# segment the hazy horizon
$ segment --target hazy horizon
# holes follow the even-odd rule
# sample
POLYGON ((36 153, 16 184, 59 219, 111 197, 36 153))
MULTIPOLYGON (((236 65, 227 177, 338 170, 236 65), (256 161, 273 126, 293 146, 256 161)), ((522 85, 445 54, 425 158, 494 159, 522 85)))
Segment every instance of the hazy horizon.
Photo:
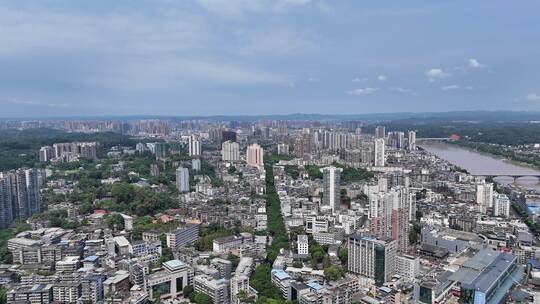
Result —
POLYGON ((385 119, 389 121, 391 120, 414 119, 424 119, 445 118, 455 120, 485 120, 493 118, 501 118, 508 121, 527 121, 536 119, 540 119, 540 111, 521 111, 495 110, 493 111, 455 111, 433 112, 393 112, 359 113, 344 114, 334 113, 297 113, 275 114, 226 114, 204 115, 165 115, 139 114, 117 115, 113 114, 95 115, 68 115, 46 116, 30 116, 8 117, 0 116, 0 121, 17 120, 75 120, 79 119, 83 120, 116 119, 216 119, 223 118, 240 119, 244 118, 257 119, 284 119, 295 120, 303 118, 309 120, 311 116, 314 119, 327 119, 340 118, 344 120, 362 120, 373 121, 385 119))

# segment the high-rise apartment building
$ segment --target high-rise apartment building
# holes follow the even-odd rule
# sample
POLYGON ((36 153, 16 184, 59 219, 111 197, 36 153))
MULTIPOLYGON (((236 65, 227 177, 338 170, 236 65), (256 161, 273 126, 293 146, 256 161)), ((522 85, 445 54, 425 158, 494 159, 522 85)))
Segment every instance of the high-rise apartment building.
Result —
POLYGON ((240 159, 240 147, 238 143, 230 141, 224 141, 222 145, 222 160, 225 161, 239 161, 240 159))
POLYGON ((41 208, 40 187, 38 169, 24 169, 24 173, 26 185, 27 201, 27 212, 26 219, 34 214, 39 213, 41 208))
POLYGON ((264 151, 262 147, 257 144, 253 144, 249 146, 248 145, 246 155, 247 165, 249 166, 256 167, 260 169, 264 166, 264 151))
MULTIPOLYGON (((162 142, 158 142, 153 145, 153 151, 155 155, 156 159, 163 159, 167 157, 167 144, 162 142)), ((151 150, 152 152, 152 147, 151 150)))
POLYGON ((40 212, 41 208, 40 186, 38 169, 25 169, 23 168, 12 171, 0 173, 0 227, 7 227, 14 219, 25 220, 34 214, 40 212))
POLYGON ((43 146, 45 147, 41 147, 39 153, 39 158, 40 162, 49 162, 54 156, 54 152, 52 147, 50 146, 43 146))
POLYGON ((396 274, 397 274, 409 281, 414 281, 420 274, 420 262, 418 256, 413 256, 404 254, 406 255, 398 255, 396 259, 396 274))
POLYGON ((197 158, 196 159, 192 159, 192 170, 197 172, 201 170, 201 160, 197 158))
POLYGON ((404 132, 389 132, 388 135, 388 142, 389 146, 395 149, 403 149, 405 146, 405 137, 404 132))
POLYGON ((189 156, 200 156, 201 154, 201 142, 197 135, 192 134, 189 138, 188 142, 189 148, 188 146, 189 152, 189 156))
POLYGON ((189 182, 189 171, 187 168, 179 167, 176 171, 176 186, 179 192, 188 192, 190 191, 189 182))
POLYGON ((416 149, 416 132, 414 131, 408 131, 408 150, 411 151, 415 151, 416 149))
POLYGON ((217 280, 207 275, 202 274, 194 277, 193 280, 193 284, 195 292, 203 293, 209 296, 214 304, 230 304, 229 287, 228 280, 222 279, 217 280))
POLYGON ((331 166, 329 167, 325 167, 320 170, 323 174, 323 204, 330 206, 333 213, 340 207, 340 174, 343 169, 331 166))
POLYGON ((369 195, 369 199, 370 207, 368 216, 370 221, 369 227, 372 234, 377 236, 390 238, 396 241, 396 245, 399 251, 406 252, 409 247, 409 242, 410 220, 414 217, 415 209, 415 200, 414 193, 409 188, 403 187, 393 187, 390 191, 386 192, 373 193, 369 195))
POLYGON ((378 167, 382 167, 385 166, 385 140, 381 138, 377 138, 374 142, 374 166, 378 167))
POLYGON ((385 126, 377 126, 375 130, 375 136, 376 138, 385 139, 386 137, 386 133, 385 126))
POLYGON ((278 155, 288 155, 289 153, 289 145, 287 144, 281 143, 277 145, 278 155))
POLYGON ((187 224, 185 227, 177 229, 171 232, 165 234, 166 238, 167 246, 174 249, 192 245, 198 240, 199 228, 199 224, 187 224))
POLYGON ((9 227, 9 226, 13 220, 13 206, 12 183, 10 175, 4 176, 0 173, 0 229, 4 229, 9 227))
POLYGON ((493 215, 496 216, 509 217, 510 215, 510 211, 511 203, 507 195, 503 194, 496 194, 494 199, 493 206, 493 215))
POLYGON ((478 183, 476 186, 476 201, 478 205, 478 211, 483 214, 487 213, 488 208, 492 208, 493 204, 493 184, 491 183, 486 183, 482 182, 484 183, 478 183))
POLYGON ((371 236, 365 236, 354 234, 348 238, 348 271, 373 279, 379 287, 386 282, 390 281, 395 272, 396 266, 396 241, 386 238, 378 238, 371 236))
MULTIPOLYGON (((71 155, 84 158, 93 159, 97 159, 98 155, 98 142, 73 142, 71 143, 57 143, 53 144, 52 149, 54 153, 54 158, 60 159, 67 156, 71 155)), ((41 151, 40 154, 41 157, 41 151)))

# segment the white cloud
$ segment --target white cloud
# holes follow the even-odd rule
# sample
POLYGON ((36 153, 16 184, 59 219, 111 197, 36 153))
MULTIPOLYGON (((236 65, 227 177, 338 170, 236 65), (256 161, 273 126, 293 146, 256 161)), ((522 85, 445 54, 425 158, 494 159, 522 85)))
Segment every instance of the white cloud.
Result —
POLYGON ((540 101, 540 94, 535 93, 532 93, 528 94, 525 98, 526 100, 531 101, 540 101))
POLYGON ((456 90, 460 88, 460 86, 455 84, 453 85, 444 86, 440 89, 447 91, 452 90, 456 90))
POLYGON ((367 88, 360 88, 347 92, 351 95, 369 95, 379 91, 379 88, 365 87, 367 88))
POLYGON ((192 83, 199 83, 233 85, 274 85, 287 86, 291 81, 290 77, 239 64, 220 62, 208 59, 203 60, 197 59, 186 59, 175 57, 166 57, 159 60, 144 61, 134 60, 111 66, 100 74, 89 75, 83 80, 83 84, 101 86, 109 88, 125 90, 140 90, 159 89, 182 86, 192 83))
POLYGON ((412 90, 407 88, 397 87, 391 87, 387 89, 392 92, 404 93, 408 93, 412 92, 412 90))
POLYGON ((443 79, 448 77, 452 75, 451 74, 442 70, 443 69, 437 68, 433 68, 426 72, 426 76, 428 77, 429 81, 433 82, 438 79, 443 79))
POLYGON ((240 30, 235 32, 236 35, 241 43, 239 43, 237 53, 244 55, 254 56, 269 55, 289 55, 293 53, 305 52, 307 50, 311 49, 315 44, 314 42, 316 39, 312 33, 301 32, 288 28, 272 28, 265 30, 240 30))
MULTIPOLYGON (((243 42, 230 46, 222 46, 220 38, 207 22, 198 16, 176 9, 152 11, 160 16, 152 19, 142 13, 135 13, 129 10, 100 15, 86 15, 82 13, 61 10, 35 9, 26 9, 16 10, 0 6, 0 59, 36 57, 46 54, 80 54, 85 56, 88 60, 78 65, 74 63, 68 71, 74 74, 65 76, 70 82, 110 89, 131 90, 173 88, 191 83, 207 84, 248 85, 285 85, 290 82, 290 77, 276 72, 264 69, 256 63, 247 64, 244 60, 223 61, 219 55, 201 50, 216 49, 218 45, 228 52, 240 53, 239 49, 247 44, 243 42), (92 66, 86 62, 93 62, 92 66)), ((289 41, 300 40, 294 33, 279 31, 276 35, 267 33, 266 37, 276 37, 264 47, 284 49, 288 44, 291 50, 301 46, 290 47, 289 41)))
POLYGON ((380 75, 376 78, 380 81, 386 81, 387 80, 387 76, 383 75, 380 75))
POLYGON ((357 82, 355 83, 361 82, 365 82, 369 79, 365 77, 359 78, 361 77, 356 77, 352 79, 352 82, 357 82))
POLYGON ((471 68, 480 68, 485 67, 485 65, 478 62, 476 59, 472 58, 468 60, 468 67, 471 68))
POLYGON ((258 13, 267 11, 282 12, 287 10, 292 7, 303 6, 312 3, 312 0, 198 0, 199 5, 210 12, 228 18, 241 18, 250 13, 258 13))
POLYGON ((19 105, 38 106, 42 106, 56 108, 66 108, 71 106, 70 104, 66 103, 60 103, 42 102, 38 102, 30 100, 12 99, 0 99, 0 104, 12 104, 19 105))

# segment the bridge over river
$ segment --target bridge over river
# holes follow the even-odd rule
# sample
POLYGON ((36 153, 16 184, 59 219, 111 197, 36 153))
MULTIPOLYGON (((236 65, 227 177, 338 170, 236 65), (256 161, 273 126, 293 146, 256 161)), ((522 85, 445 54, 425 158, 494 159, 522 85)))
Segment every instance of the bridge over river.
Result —
POLYGON ((428 152, 433 154, 457 166, 466 170, 472 175, 477 176, 481 176, 486 178, 490 177, 495 179, 499 182, 505 184, 514 183, 527 188, 536 190, 540 192, 540 171, 534 168, 514 163, 485 154, 446 143, 442 140, 427 140, 417 144, 422 148, 428 152))
POLYGON ((473 174, 470 175, 474 176, 488 178, 492 178, 492 179, 500 177, 508 177, 513 179, 514 183, 519 179, 523 177, 533 177, 537 178, 539 183, 540 183, 540 172, 538 173, 528 173, 530 174, 522 173, 517 174, 511 173, 493 173, 473 174))

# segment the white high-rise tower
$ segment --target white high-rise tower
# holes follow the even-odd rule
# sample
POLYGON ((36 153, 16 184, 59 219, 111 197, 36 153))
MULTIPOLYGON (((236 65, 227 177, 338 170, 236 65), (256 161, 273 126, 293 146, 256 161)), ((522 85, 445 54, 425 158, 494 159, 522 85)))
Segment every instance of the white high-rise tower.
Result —
POLYGON ((197 156, 201 155, 201 143, 199 139, 196 135, 191 135, 189 138, 189 156, 197 156))
POLYGON ((330 206, 333 212, 335 212, 336 208, 339 208, 340 202, 340 174, 343 169, 331 166, 329 167, 325 167, 320 170, 323 174, 323 187, 324 185, 323 202, 324 204, 330 206))

